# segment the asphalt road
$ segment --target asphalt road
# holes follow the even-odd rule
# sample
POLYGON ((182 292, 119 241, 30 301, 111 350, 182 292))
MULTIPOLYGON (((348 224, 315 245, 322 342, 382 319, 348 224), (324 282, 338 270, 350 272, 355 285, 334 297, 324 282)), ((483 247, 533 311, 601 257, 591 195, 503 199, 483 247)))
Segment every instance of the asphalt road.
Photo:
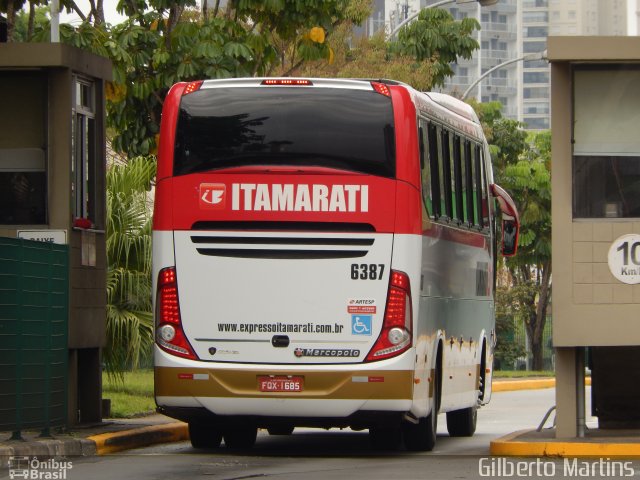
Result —
MULTIPOLYGON (((439 417, 438 440, 433 452, 416 453, 403 451, 382 453, 371 451, 367 432, 304 429, 296 430, 292 436, 279 437, 260 432, 255 448, 250 451, 235 452, 222 448, 214 452, 205 452, 193 449, 188 442, 184 442, 132 450, 124 454, 74 460, 73 468, 66 473, 69 480, 96 479, 176 480, 185 478, 194 479, 238 480, 269 477, 281 480, 299 479, 310 480, 348 479, 353 480, 394 479, 468 479, 506 476, 510 468, 515 468, 518 459, 505 460, 507 465, 487 458, 491 440, 520 429, 537 427, 546 412, 554 403, 554 389, 495 393, 490 405, 480 410, 477 433, 473 438, 450 438, 447 433, 444 414, 439 417)), ((567 471, 563 460, 548 460, 541 463, 528 465, 525 478, 565 478, 567 471)), ((633 470, 623 470, 640 478, 640 463, 625 465, 633 470)), ((568 473, 579 473, 575 465, 568 464, 568 473)), ((587 478, 609 478, 613 475, 591 475, 587 478)), ((587 423, 595 426, 594 419, 590 418, 587 423)), ((591 462, 589 473, 594 473, 591 462)))

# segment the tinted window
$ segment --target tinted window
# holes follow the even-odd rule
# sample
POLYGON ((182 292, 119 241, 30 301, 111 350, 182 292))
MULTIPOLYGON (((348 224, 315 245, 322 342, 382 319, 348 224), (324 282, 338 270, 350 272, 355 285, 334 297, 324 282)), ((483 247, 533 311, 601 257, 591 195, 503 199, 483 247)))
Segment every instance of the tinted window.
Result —
POLYGON ((390 98, 372 91, 306 87, 258 87, 254 88, 227 88, 205 89, 182 97, 176 137, 174 176, 232 166, 259 165, 292 165, 332 167, 390 177, 395 176, 395 158, 393 112, 390 98))
POLYGON ((597 156, 573 156, 573 210, 574 218, 640 218, 640 156, 597 156))

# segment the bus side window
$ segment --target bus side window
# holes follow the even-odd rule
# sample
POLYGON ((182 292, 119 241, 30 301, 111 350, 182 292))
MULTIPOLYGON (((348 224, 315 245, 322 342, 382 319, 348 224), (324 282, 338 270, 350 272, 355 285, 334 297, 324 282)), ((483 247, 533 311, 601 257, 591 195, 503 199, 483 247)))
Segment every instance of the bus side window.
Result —
POLYGON ((419 119, 419 125, 418 134, 420 154, 421 184, 421 191, 423 214, 423 218, 425 219, 433 214, 431 202, 431 195, 432 195, 428 179, 429 175, 428 168, 428 153, 427 133, 428 125, 421 119, 419 119))
POLYGON ((434 218, 437 218, 441 216, 441 197, 438 161, 439 154, 438 156, 437 128, 435 124, 429 122, 428 127, 429 162, 429 168, 431 187, 431 198, 434 218))
POLYGON ((455 212, 454 217, 459 223, 463 223, 465 220, 465 205, 463 191, 463 167, 461 147, 462 138, 454 133, 453 138, 453 169, 454 177, 453 175, 454 196, 454 208, 455 212))
POLYGON ((474 171, 475 176, 474 181, 474 197, 476 209, 476 214, 477 224, 481 229, 488 225, 488 206, 486 200, 486 189, 484 179, 484 173, 482 157, 482 150, 481 146, 476 144, 474 148, 475 153, 474 158, 474 162, 475 166, 474 171))
POLYGON ((465 190, 466 210, 466 220, 469 227, 471 227, 476 223, 474 203, 473 172, 474 162, 472 156, 472 146, 470 140, 464 140, 464 154, 465 174, 464 179, 465 185, 464 192, 465 190))
POLYGON ((452 196, 451 158, 450 138, 450 134, 448 130, 442 128, 440 132, 440 146, 441 158, 439 164, 442 190, 441 188, 443 203, 441 207, 441 210, 448 219, 453 219, 452 196))

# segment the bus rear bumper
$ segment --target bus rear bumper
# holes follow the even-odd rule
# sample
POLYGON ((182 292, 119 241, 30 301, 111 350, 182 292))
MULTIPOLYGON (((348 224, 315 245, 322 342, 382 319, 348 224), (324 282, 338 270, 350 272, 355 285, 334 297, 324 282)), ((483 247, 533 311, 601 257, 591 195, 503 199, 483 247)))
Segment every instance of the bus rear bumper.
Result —
POLYGON ((155 367, 155 395, 160 411, 172 417, 184 420, 185 414, 197 417, 203 412, 212 417, 284 417, 301 419, 326 418, 341 419, 341 422, 328 422, 335 426, 343 425, 352 415, 363 415, 367 412, 384 412, 400 414, 411 410, 413 402, 414 373, 410 370, 378 370, 370 372, 340 368, 312 371, 279 371, 241 368, 232 369, 167 367, 155 367), (280 377, 302 377, 302 390, 297 392, 263 392, 260 387, 260 379, 274 374, 280 377))
POLYGON ((162 406, 157 409, 159 413, 189 423, 196 423, 206 425, 214 425, 219 428, 234 427, 241 425, 249 425, 261 428, 270 428, 276 426, 307 427, 312 428, 351 428, 355 430, 396 425, 401 422, 405 415, 404 411, 370 410, 358 410, 348 415, 342 415, 337 411, 330 409, 323 403, 320 408, 313 412, 308 412, 306 408, 299 410, 290 408, 286 413, 279 411, 272 415, 267 411, 257 414, 255 409, 246 414, 225 415, 213 413, 209 408, 201 407, 190 407, 162 406), (319 415, 322 413, 326 414, 331 413, 335 416, 319 415))

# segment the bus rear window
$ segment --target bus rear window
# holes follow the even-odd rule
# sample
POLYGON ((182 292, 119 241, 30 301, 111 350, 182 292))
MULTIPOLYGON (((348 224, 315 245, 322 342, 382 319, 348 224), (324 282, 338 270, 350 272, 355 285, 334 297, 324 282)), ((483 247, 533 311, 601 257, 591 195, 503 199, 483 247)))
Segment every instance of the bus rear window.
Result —
POLYGON ((395 174, 395 149, 393 113, 391 99, 372 91, 330 88, 284 87, 244 87, 203 89, 182 98, 177 128, 174 162, 174 176, 236 166, 315 166, 335 168, 393 178, 395 174))

